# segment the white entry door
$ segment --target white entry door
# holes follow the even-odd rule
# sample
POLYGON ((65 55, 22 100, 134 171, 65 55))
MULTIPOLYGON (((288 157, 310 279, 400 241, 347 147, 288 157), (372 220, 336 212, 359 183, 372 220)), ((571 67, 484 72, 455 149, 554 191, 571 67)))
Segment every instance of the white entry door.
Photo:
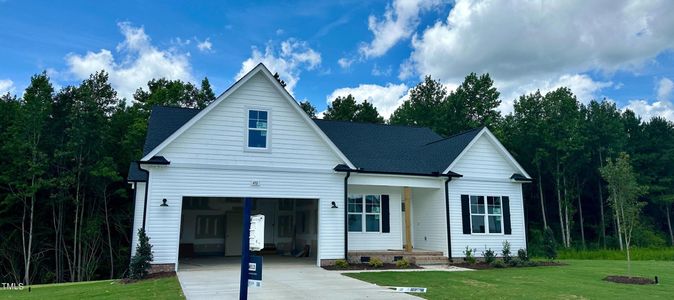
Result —
POLYGON ((225 256, 237 256, 241 255, 242 239, 242 223, 243 219, 241 211, 235 211, 231 212, 226 212, 226 227, 225 250, 225 256))

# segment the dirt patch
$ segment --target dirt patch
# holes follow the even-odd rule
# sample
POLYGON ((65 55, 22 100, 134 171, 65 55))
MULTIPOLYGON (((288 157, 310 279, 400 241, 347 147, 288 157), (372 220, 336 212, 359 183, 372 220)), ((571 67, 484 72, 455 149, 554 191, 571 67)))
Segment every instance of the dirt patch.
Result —
POLYGON ((656 284, 656 281, 653 279, 642 277, 617 276, 607 276, 607 277, 603 279, 603 280, 616 283, 629 284, 636 284, 641 285, 652 284, 656 284))
POLYGON ((466 262, 455 263, 451 263, 450 266, 453 266, 465 268, 477 270, 491 269, 508 268, 528 267, 555 266, 562 266, 567 265, 562 263, 549 261, 529 261, 524 263, 520 263, 516 265, 504 264, 498 266, 484 262, 477 262, 473 264, 470 264, 466 262))
POLYGON ((172 272, 160 272, 148 274, 146 278, 139 280, 128 278, 124 278, 119 280, 118 282, 124 284, 130 284, 141 281, 151 279, 165 278, 169 277, 173 277, 177 276, 175 271, 170 271, 172 272))
POLYGON ((416 269, 422 269, 422 267, 412 264, 411 264, 406 268, 400 268, 395 265, 397 264, 390 263, 386 263, 381 267, 373 267, 368 264, 350 264, 345 268, 340 268, 333 265, 321 267, 327 270, 335 270, 339 271, 350 270, 385 270, 416 269))

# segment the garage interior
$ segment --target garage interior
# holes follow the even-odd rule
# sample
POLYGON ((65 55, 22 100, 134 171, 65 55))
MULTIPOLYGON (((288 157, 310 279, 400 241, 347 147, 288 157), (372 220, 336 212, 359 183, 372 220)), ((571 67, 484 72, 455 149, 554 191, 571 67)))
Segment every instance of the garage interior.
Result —
MULTIPOLYGON (((184 197, 182 203, 179 254, 180 262, 187 262, 207 258, 211 259, 221 257, 239 257, 241 253, 243 198, 223 197, 184 197)), ((257 198, 252 198, 252 215, 261 214, 265 216, 265 248, 256 254, 267 256, 292 257, 307 257, 315 259, 318 245, 317 234, 318 230, 318 199, 257 198)))

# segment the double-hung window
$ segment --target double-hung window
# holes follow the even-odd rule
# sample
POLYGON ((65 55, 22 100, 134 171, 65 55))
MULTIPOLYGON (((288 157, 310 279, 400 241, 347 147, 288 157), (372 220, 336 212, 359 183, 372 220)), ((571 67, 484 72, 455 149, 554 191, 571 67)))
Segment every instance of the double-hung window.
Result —
POLYGON ((352 195, 348 197, 348 230, 351 232, 381 232, 381 195, 352 195))
POLYGON ((471 233, 502 233, 502 206, 501 197, 497 196, 476 196, 470 195, 471 233))
POLYGON ((268 122, 269 116, 268 111, 250 109, 248 111, 247 134, 247 147, 253 149, 268 149, 268 122))

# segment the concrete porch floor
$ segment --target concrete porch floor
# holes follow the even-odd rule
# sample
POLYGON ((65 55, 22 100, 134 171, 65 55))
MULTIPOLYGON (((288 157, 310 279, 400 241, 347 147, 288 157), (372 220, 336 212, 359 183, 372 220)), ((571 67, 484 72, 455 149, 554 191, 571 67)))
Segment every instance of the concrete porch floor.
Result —
MULTIPOLYGON (((249 288, 249 299, 400 299, 415 299, 415 297, 400 293, 394 293, 389 290, 379 286, 347 277, 335 271, 328 271, 316 266, 316 258, 301 258, 274 256, 264 256, 262 277, 263 281, 261 288, 249 288)), ((214 257, 212 258, 198 258, 180 261, 178 275, 182 289, 187 299, 238 299, 239 291, 239 275, 240 261, 238 257, 214 257)))

